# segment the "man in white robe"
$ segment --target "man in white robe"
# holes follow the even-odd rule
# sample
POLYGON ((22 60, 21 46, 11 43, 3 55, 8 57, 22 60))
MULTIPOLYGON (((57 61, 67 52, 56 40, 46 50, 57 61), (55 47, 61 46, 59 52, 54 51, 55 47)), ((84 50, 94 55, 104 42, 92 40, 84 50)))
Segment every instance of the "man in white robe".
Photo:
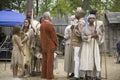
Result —
MULTIPOLYGON (((92 10, 91 9, 90 14, 94 14, 96 18, 94 22, 94 25, 99 27, 102 33, 101 39, 99 43, 100 50, 101 58, 101 65, 102 63, 102 54, 105 54, 106 49, 105 38, 105 29, 104 22, 103 21, 99 19, 100 15, 100 12, 99 14, 97 10, 92 10)), ((105 55, 105 57, 106 57, 106 56, 105 55)), ((101 77, 101 74, 100 75, 101 77)))
POLYGON ((80 68, 80 70, 85 72, 84 74, 88 73, 89 72, 92 74, 89 76, 93 77, 96 77, 96 73, 98 78, 99 76, 98 74, 101 70, 100 58, 99 43, 101 39, 102 33, 99 27, 95 26, 94 23, 95 19, 95 15, 89 15, 88 19, 89 23, 89 24, 88 26, 83 28, 82 35, 83 44, 82 47, 81 52, 81 56, 80 54, 81 58, 80 63, 81 63, 80 68), (94 74, 94 70, 98 71, 94 74))
POLYGON ((74 57, 72 45, 71 47, 71 37, 70 39, 71 31, 71 26, 73 25, 68 25, 65 29, 64 33, 65 45, 65 51, 64 64, 64 71, 67 72, 67 77, 73 77, 74 75, 74 62, 73 57, 74 57), (71 75, 68 74, 71 73, 71 75))
MULTIPOLYGON (((90 14, 94 14, 96 16, 96 20, 95 20, 94 24, 99 27, 102 33, 102 37, 100 43, 100 48, 101 48, 103 47, 105 40, 105 31, 104 22, 103 21, 98 19, 99 15, 99 14, 96 10, 92 10, 91 12, 90 10, 90 14)), ((100 50, 103 50, 101 52, 104 50, 102 49, 100 50)), ((105 48, 106 47, 104 47, 104 48, 105 48)))

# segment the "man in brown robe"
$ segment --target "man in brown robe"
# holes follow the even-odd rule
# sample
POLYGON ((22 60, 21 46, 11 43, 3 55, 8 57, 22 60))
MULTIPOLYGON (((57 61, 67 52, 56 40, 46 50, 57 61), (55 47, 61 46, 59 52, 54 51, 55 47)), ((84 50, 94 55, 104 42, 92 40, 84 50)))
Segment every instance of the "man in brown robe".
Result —
POLYGON ((53 72, 54 64, 54 52, 57 48, 57 37, 55 29, 53 25, 50 21, 51 21, 51 17, 49 12, 45 12, 43 16, 44 16, 44 20, 41 25, 40 27, 41 37, 42 51, 42 67, 41 78, 51 79, 54 78, 53 72))

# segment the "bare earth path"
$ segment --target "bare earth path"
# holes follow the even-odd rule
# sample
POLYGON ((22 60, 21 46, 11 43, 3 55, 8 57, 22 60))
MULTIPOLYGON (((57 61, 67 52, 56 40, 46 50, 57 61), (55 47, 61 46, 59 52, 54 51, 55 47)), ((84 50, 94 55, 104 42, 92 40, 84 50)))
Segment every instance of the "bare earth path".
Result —
MULTIPOLYGON (((12 71, 10 69, 10 62, 7 62, 6 65, 6 71, 5 68, 5 62, 3 63, 4 62, 0 62, 0 80, 44 80, 46 79, 41 79, 40 76, 27 78, 13 78, 12 75, 12 71)), ((107 80, 120 80, 120 64, 116 64, 114 61, 114 58, 112 57, 107 57, 107 80)), ((67 75, 64 71, 63 66, 64 68, 64 61, 63 57, 58 57, 58 69, 57 69, 54 71, 55 75, 55 79, 53 80, 70 80, 66 78, 66 74, 67 75)), ((105 66, 104 61, 105 63, 104 58, 103 56, 103 58, 102 65, 103 63, 102 70, 102 77, 105 77, 105 69, 104 64, 105 66)), ((104 78, 103 80, 105 80, 104 78)))

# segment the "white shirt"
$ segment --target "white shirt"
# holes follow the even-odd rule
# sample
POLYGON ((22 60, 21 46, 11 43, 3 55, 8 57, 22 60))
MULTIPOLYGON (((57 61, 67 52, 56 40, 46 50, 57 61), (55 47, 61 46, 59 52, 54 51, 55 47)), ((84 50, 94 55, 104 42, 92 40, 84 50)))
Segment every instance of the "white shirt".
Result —
POLYGON ((66 44, 70 44, 70 37, 71 29, 71 25, 68 25, 65 29, 64 33, 65 43, 66 44))

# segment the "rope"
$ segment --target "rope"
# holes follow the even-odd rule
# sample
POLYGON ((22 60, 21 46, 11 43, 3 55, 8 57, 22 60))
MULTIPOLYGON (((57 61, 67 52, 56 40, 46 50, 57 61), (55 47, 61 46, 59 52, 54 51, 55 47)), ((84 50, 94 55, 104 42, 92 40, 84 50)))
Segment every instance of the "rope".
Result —
POLYGON ((1 49, 6 42, 8 38, 8 37, 7 35, 4 41, 0 46, 1 49))

